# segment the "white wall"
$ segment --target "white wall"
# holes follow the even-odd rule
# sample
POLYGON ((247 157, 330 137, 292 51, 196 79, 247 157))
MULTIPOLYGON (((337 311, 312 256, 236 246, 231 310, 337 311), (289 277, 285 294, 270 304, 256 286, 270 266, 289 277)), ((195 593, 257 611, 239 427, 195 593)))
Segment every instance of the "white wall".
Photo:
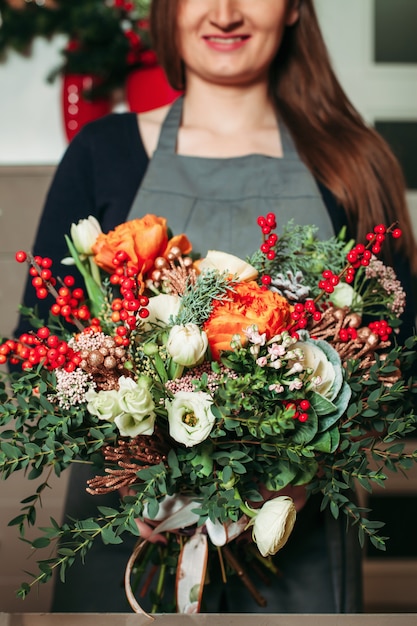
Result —
POLYGON ((45 76, 60 63, 59 51, 66 39, 62 37, 57 37, 51 42, 38 38, 34 43, 32 56, 24 57, 14 52, 9 52, 6 62, 0 63, 0 165, 53 164, 60 159, 66 144, 66 140, 61 119, 60 94, 60 79, 51 84, 47 83, 45 76))

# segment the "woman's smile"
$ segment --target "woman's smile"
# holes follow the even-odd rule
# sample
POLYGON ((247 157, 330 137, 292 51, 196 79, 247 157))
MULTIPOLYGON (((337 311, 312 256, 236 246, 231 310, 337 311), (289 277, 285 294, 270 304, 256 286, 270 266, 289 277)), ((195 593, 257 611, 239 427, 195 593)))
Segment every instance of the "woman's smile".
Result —
POLYGON ((206 43, 208 47, 214 50, 221 52, 232 52, 243 47, 250 39, 250 35, 208 35, 201 37, 206 43))

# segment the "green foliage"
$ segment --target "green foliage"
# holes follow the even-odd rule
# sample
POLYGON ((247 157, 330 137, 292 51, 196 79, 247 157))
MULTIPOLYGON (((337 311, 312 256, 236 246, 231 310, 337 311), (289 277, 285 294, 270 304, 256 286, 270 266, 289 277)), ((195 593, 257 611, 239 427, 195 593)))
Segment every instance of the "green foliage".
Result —
MULTIPOLYGON (((34 584, 48 581, 56 569, 63 581, 75 559, 85 559, 95 540, 118 546, 126 533, 139 536, 137 520, 155 520, 172 496, 187 503, 169 519, 167 549, 146 549, 144 561, 157 563, 162 575, 152 593, 154 607, 164 607, 161 582, 166 568, 175 566, 181 539, 174 545, 169 534, 172 529, 240 521, 243 514, 251 515, 247 503, 264 502, 264 488, 276 493, 285 487, 305 485, 308 494, 321 494, 323 510, 327 507, 336 519, 342 515, 357 528, 361 544, 367 536, 374 545, 384 550, 383 523, 372 519, 369 511, 358 506, 353 495, 357 484, 369 492, 385 483, 389 471, 406 472, 417 460, 417 451, 408 452, 402 440, 416 430, 416 336, 391 349, 383 358, 372 352, 376 363, 364 371, 356 359, 343 362, 332 341, 312 340, 306 332, 292 334, 285 326, 273 337, 261 334, 255 324, 243 330, 245 337, 233 335, 231 351, 223 351, 218 362, 196 358, 195 369, 176 364, 167 347, 171 323, 203 325, 210 316, 214 302, 228 299, 236 282, 214 269, 200 275, 195 286, 189 286, 181 300, 180 314, 165 327, 152 326, 146 333, 141 323, 131 332, 120 363, 115 360, 116 375, 100 369, 109 337, 94 331, 78 354, 85 366, 50 371, 45 367, 25 371, 0 385, 0 473, 5 480, 16 471, 24 471, 29 480, 42 481, 22 503, 21 511, 11 522, 25 539, 26 528, 36 525, 37 510, 52 472, 59 475, 74 463, 89 463, 97 469, 96 485, 111 489, 128 486, 129 490, 117 509, 98 506, 96 515, 83 520, 75 519, 61 525, 54 520, 30 544, 34 550, 48 548, 48 558, 40 560, 32 582, 23 584, 18 593, 24 598, 34 584), (139 436, 120 433, 116 424, 122 413, 130 419, 155 418, 153 436, 143 430, 139 436), (61 402, 67 383, 83 390, 73 401, 61 402), (177 428, 192 425, 188 440, 175 435, 172 420, 177 428), (181 405, 184 388, 200 410, 181 405), (82 385, 87 370, 93 382, 87 393, 82 385), (179 400, 174 417, 169 410, 179 400), (95 353, 97 366, 87 359, 95 353)), ((318 277, 323 260, 337 273, 337 260, 344 256, 345 244, 336 239, 323 245, 316 242, 314 230, 291 226, 280 240, 282 256, 318 277)), ((113 292, 105 278, 99 316, 105 335, 113 336, 115 323, 111 318, 113 292)), ((43 325, 34 311, 27 311, 36 329, 43 325)), ((69 337, 63 327, 56 332, 69 337)))
POLYGON ((220 274, 214 270, 209 270, 199 275, 195 285, 189 285, 185 293, 182 298, 182 306, 174 324, 184 325, 190 323, 202 325, 210 316, 214 302, 227 299, 227 292, 233 289, 233 285, 231 280, 227 278, 227 274, 220 274))
POLYGON ((344 232, 337 236, 321 242, 317 237, 318 228, 314 226, 297 225, 291 220, 284 227, 275 247, 276 257, 272 260, 266 260, 264 256, 259 250, 249 259, 249 263, 255 267, 263 274, 268 274, 274 278, 277 274, 285 276, 290 272, 294 276, 300 271, 303 276, 302 284, 310 289, 309 297, 316 298, 320 293, 317 277, 327 268, 337 275, 343 269, 345 262, 345 255, 352 246, 352 242, 344 242, 344 232))

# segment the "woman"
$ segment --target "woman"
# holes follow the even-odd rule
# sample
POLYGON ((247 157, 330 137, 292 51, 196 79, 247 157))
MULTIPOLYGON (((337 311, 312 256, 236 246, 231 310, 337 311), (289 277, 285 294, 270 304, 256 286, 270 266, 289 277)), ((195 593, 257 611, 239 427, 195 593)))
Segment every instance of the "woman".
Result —
MULTIPOLYGON (((71 223, 94 214, 106 231, 127 219, 151 212, 167 217, 173 232, 187 232, 196 250, 203 252, 213 247, 244 256, 259 245, 255 217, 270 210, 276 213, 279 227, 291 218, 303 224, 316 224, 323 239, 347 224, 360 241, 376 223, 399 220, 404 231, 403 256, 394 249, 391 253, 406 290, 411 291, 407 260, 417 268, 415 247, 404 199, 404 185, 398 165, 384 142, 364 124, 347 99, 332 71, 311 0, 152 0, 151 28, 156 50, 173 86, 185 93, 173 106, 136 116, 132 114, 112 115, 84 128, 69 147, 52 184, 36 238, 35 253, 46 253, 57 261, 66 255, 63 235, 69 232, 71 223)), ((344 524, 319 511, 320 499, 310 498, 301 510, 293 537, 275 559, 282 574, 262 590, 268 601, 266 612, 324 613, 361 611, 360 552, 355 532, 346 534, 344 524)), ((128 611, 120 583, 131 545, 96 547, 87 556, 85 566, 73 566, 68 573, 69 583, 57 586, 53 611, 128 611)), ((231 579, 226 589, 212 582, 206 595, 206 611, 253 612, 261 610, 243 593, 238 580, 231 579)), ((76 469, 72 475, 66 512, 73 517, 86 518, 104 500, 82 495, 87 471, 76 469)), ((404 325, 412 327, 413 309, 409 303, 404 325)), ((26 302, 34 301, 28 290, 26 302)))

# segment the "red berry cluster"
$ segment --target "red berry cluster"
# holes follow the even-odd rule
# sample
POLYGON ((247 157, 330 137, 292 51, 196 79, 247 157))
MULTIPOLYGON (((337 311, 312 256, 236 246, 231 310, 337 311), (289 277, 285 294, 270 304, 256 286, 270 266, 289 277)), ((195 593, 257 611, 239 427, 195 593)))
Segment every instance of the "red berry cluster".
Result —
MULTIPOLYGON (((268 260, 271 261, 275 259, 276 255, 274 248, 278 240, 277 234, 272 232, 277 226, 276 221, 276 217, 274 213, 269 213, 265 216, 259 216, 257 219, 257 224, 261 229, 263 237, 263 241, 260 247, 261 252, 265 255, 268 260)), ((271 283, 271 276, 264 274, 261 279, 262 284, 268 287, 271 283)))
POLYGON ((0 363, 4 364, 8 361, 10 364, 15 365, 20 363, 23 370, 31 369, 42 363, 42 366, 49 370, 61 368, 68 372, 74 371, 81 361, 80 355, 67 345, 68 344, 57 336, 51 333, 47 327, 42 327, 35 333, 25 333, 20 336, 19 340, 8 340, 0 346, 0 363))
POLYGON ((343 342, 347 342, 351 340, 355 340, 357 337, 357 331, 356 329, 352 327, 347 327, 349 328, 343 328, 339 331, 338 338, 343 342))
POLYGON ((343 276, 346 283, 352 283, 357 269, 362 266, 366 267, 369 265, 372 254, 376 255, 380 253, 382 245, 386 238, 386 234, 391 234, 392 237, 396 239, 402 236, 402 230, 392 225, 388 228, 383 223, 375 226, 373 232, 367 233, 366 237, 367 245, 360 243, 356 245, 347 253, 346 257, 348 264, 339 275, 335 275, 330 270, 326 270, 322 273, 323 279, 319 283, 319 287, 326 293, 332 294, 335 286, 340 282, 340 278, 343 276))
POLYGON ((334 274, 331 270, 323 270, 322 275, 323 279, 319 281, 319 288, 329 294, 333 293, 335 286, 339 284, 340 280, 339 276, 334 274))
POLYGON ((305 329, 308 324, 308 317, 311 316, 317 322, 321 321, 322 314, 317 307, 315 302, 311 299, 307 299, 304 303, 298 303, 294 305, 294 309, 291 314, 292 323, 290 328, 290 332, 292 333, 300 329, 305 329))
POLYGON ((293 415, 292 417, 303 423, 307 421, 309 416, 308 415, 308 411, 311 407, 310 402, 306 399, 298 399, 286 402, 283 402, 286 408, 294 411, 293 415))
POLYGON ((129 0, 113 0, 114 7, 117 8, 124 10, 128 12, 129 12, 133 10, 135 6, 134 2, 133 2, 129 0))
POLYGON ((110 277, 110 283, 119 287, 122 298, 115 298, 111 303, 112 312, 111 319, 116 324, 121 323, 116 329, 116 333, 120 343, 128 346, 129 342, 128 336, 131 331, 135 329, 138 319, 145 319, 149 316, 149 312, 146 307, 149 303, 149 298, 141 293, 143 288, 143 284, 137 274, 136 270, 128 265, 129 257, 125 251, 118 251, 115 256, 112 262, 116 269, 110 277))
POLYGON ((62 286, 57 288, 57 280, 53 277, 51 269, 52 265, 52 260, 47 257, 36 256, 30 259, 25 251, 18 251, 15 256, 16 260, 20 263, 26 262, 30 263, 29 273, 32 277, 32 285, 36 291, 36 296, 40 299, 45 299, 50 293, 55 297, 55 301, 50 310, 53 315, 57 316, 61 315, 67 322, 72 323, 76 320, 86 321, 90 319, 90 312, 86 304, 80 304, 84 299, 84 291, 80 288, 71 289, 75 285, 75 280, 73 276, 65 276, 62 282, 62 286))
POLYGON ((388 341, 393 330, 388 324, 386 320, 380 320, 378 321, 374 321, 368 324, 368 326, 373 333, 379 336, 382 341, 388 341))

